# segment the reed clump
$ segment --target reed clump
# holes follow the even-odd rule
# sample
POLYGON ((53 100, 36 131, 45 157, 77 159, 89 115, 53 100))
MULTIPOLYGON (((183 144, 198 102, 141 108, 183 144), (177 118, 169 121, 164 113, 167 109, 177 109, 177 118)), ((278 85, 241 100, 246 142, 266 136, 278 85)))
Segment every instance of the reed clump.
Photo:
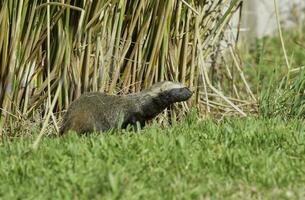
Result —
POLYGON ((57 119, 73 100, 88 91, 99 91, 111 94, 124 94, 137 92, 159 81, 171 80, 183 83, 196 92, 188 104, 180 104, 166 113, 174 119, 192 106, 196 106, 203 115, 236 113, 245 116, 254 109, 256 100, 244 76, 241 63, 235 48, 235 44, 238 39, 238 31, 231 28, 230 24, 234 15, 238 16, 242 8, 242 0, 194 0, 190 1, 180 0, 176 1, 166 0, 136 0, 132 1, 124 0, 77 1, 69 0, 58 1, 26 0, 5 0, 0 2, 0 107, 1 121, 0 126, 4 127, 18 120, 22 121, 32 119, 38 110, 44 122, 42 128, 52 122, 58 130, 57 119))

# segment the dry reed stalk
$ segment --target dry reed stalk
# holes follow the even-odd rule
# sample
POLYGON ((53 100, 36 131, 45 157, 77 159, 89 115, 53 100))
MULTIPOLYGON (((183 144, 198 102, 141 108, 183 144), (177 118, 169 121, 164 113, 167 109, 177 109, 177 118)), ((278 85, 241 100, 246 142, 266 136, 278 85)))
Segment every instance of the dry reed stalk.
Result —
MULTIPOLYGON (((172 111, 167 113, 172 119, 188 110, 190 106, 198 106, 204 114, 214 113, 221 107, 231 108, 235 113, 246 116, 249 110, 239 102, 254 102, 255 98, 244 76, 240 61, 234 49, 235 40, 230 39, 225 33, 231 29, 229 25, 233 15, 239 12, 241 0, 201 0, 185 1, 137 0, 133 1, 121 0, 113 2, 109 0, 93 1, 76 1, 68 0, 64 1, 20 0, 5 0, 0 3, 0 27, 4 33, 0 35, 0 88, 1 126, 5 126, 13 114, 25 120, 31 118, 37 109, 43 110, 44 119, 51 119, 57 130, 57 113, 65 110, 72 101, 86 91, 99 91, 115 94, 123 94, 139 91, 157 81, 170 80, 182 82, 189 86, 195 93, 191 101, 187 104, 181 104, 174 107, 172 111), (228 54, 233 61, 233 67, 228 67, 226 63, 220 63, 228 54)), ((45 122, 43 126, 49 123, 45 122)))

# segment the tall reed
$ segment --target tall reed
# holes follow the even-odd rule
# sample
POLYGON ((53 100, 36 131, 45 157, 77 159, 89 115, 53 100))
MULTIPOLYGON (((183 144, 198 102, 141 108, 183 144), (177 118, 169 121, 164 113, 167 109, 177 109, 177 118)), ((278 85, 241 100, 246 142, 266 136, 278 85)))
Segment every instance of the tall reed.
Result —
POLYGON ((86 91, 98 91, 114 94, 135 93, 157 81, 170 80, 182 82, 194 90, 195 94, 189 104, 181 105, 184 110, 196 105, 203 114, 216 113, 230 113, 235 112, 245 116, 255 99, 243 73, 241 62, 235 50, 236 39, 230 26, 233 15, 237 15, 242 7, 242 0, 174 0, 105 0, 81 1, 65 0, 57 1, 27 0, 1 0, 0 5, 0 109, 2 127, 13 121, 21 121, 33 118, 35 111, 40 110, 42 115, 42 119, 51 119, 55 124, 59 113, 67 108, 70 102, 86 91))

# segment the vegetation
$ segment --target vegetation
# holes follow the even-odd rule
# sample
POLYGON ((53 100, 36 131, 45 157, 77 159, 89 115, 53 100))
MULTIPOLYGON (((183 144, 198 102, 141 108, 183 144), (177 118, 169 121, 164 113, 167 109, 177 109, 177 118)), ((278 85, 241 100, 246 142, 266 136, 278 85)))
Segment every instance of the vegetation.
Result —
POLYGON ((304 123, 300 121, 291 121, 287 123, 278 119, 258 119, 250 118, 244 119, 230 118, 218 123, 208 120, 198 122, 194 117, 190 116, 183 122, 162 130, 156 123, 139 133, 129 132, 112 132, 105 134, 82 137, 72 134, 63 138, 44 138, 38 150, 34 152, 29 151, 29 147, 33 141, 33 137, 2 142, 0 148, 0 199, 131 199, 286 199, 304 199, 305 132, 304 123))
POLYGON ((249 53, 236 53, 235 42, 227 34, 231 17, 241 9, 241 0, 219 1, 213 0, 173 1, 111 0, 89 1, 63 1, 53 2, 38 0, 0 0, 0 26, 3 33, 0 37, 0 199, 179 199, 305 199, 304 189, 305 139, 304 119, 305 109, 304 86, 305 74, 304 70, 305 42, 303 31, 283 31, 290 68, 282 53, 281 37, 267 37, 256 41, 256 46, 251 47, 249 53), (167 116, 177 119, 184 112, 175 112, 175 108, 141 131, 114 130, 103 134, 94 134, 84 137, 71 134, 61 138, 55 137, 61 112, 65 110, 71 101, 86 91, 101 91, 114 94, 124 94, 134 92, 164 79, 183 82, 196 92, 189 104, 177 105, 184 110, 193 105, 206 118, 197 119, 197 113, 189 114, 180 124, 172 120, 173 126, 162 127, 167 116), (237 114, 244 116, 252 112, 260 115, 245 118, 229 117, 237 114), (218 121, 209 119, 212 113, 222 117, 218 121), (50 136, 42 138, 42 133, 50 136))
POLYGON ((293 29, 284 30, 283 38, 284 37, 286 46, 286 50, 289 57, 289 62, 293 69, 287 70, 286 64, 281 47, 280 38, 278 37, 266 37, 256 41, 256 45, 251 48, 249 54, 241 54, 242 58, 245 62, 245 72, 254 92, 259 98, 259 111, 260 115, 268 118, 273 117, 280 117, 284 119, 292 119, 299 118, 303 119, 305 115, 304 86, 305 75, 304 66, 305 51, 304 50, 305 39, 304 34, 293 29))
MULTIPOLYGON (((33 120, 38 110, 41 115, 39 122, 45 122, 44 127, 48 124, 49 118, 58 130, 58 116, 66 109, 70 102, 86 91, 99 91, 115 94, 124 94, 137 91, 150 85, 154 82, 165 80, 172 80, 181 82, 186 84, 196 92, 189 104, 180 108, 187 111, 189 105, 195 105, 205 114, 214 113, 219 111, 229 113, 235 112, 245 116, 255 99, 244 78, 238 57, 235 51, 235 37, 233 41, 229 23, 234 14, 238 15, 241 7, 241 0, 222 1, 218 0, 198 0, 187 2, 183 0, 176 1, 162 0, 147 1, 141 0, 130 1, 124 0, 76 1, 69 0, 52 2, 40 0, 5 0, 0 2, 0 26, 3 33, 0 37, 0 114, 3 127, 15 129, 13 125, 19 124, 26 120, 33 120), (235 62, 232 66, 225 55, 234 58, 235 62)), ((173 118, 177 115, 172 114, 173 118)))

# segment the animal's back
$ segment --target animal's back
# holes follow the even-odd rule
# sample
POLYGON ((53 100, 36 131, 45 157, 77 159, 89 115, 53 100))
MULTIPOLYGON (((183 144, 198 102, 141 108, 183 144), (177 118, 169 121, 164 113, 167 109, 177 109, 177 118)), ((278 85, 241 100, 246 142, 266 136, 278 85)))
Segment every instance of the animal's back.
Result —
POLYGON ((93 92, 95 93, 88 93, 84 94, 79 98, 72 103, 69 108, 64 118, 64 123, 60 132, 60 134, 73 130, 79 133, 91 132, 96 131, 104 131, 116 126, 119 118, 119 113, 124 112, 124 107, 118 105, 126 104, 126 100, 123 96, 119 96, 107 95, 103 93, 93 92))

